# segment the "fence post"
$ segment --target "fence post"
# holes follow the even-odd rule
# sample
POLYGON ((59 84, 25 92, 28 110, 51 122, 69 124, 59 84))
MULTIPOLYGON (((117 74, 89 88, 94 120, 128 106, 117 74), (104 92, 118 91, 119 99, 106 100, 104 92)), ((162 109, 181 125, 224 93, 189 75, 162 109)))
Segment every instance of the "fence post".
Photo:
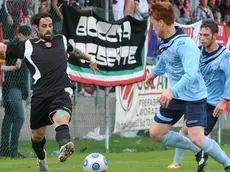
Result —
MULTIPOLYGON (((218 144, 220 145, 221 144, 222 130, 222 115, 226 115, 224 114, 223 114, 219 117, 218 122, 218 144)), ((224 111, 224 113, 225 113, 225 112, 224 111)))
POLYGON ((110 118, 109 111, 109 87, 106 87, 105 90, 105 114, 106 112, 105 117, 105 128, 106 126, 105 131, 105 152, 108 153, 109 153, 109 136, 110 138, 109 133, 110 124, 110 120, 109 116, 110 118))
MULTIPOLYGON (((105 118, 105 128, 106 126, 105 133, 105 152, 108 153, 109 153, 109 130, 110 126, 109 126, 110 124, 109 119, 110 121, 109 115, 110 117, 109 112, 109 87, 106 87, 105 90, 105 113, 106 111, 105 118)), ((110 1, 108 0, 104 0, 105 2, 105 20, 108 21, 109 21, 109 5, 110 1)))
POLYGON ((72 83, 76 86, 76 89, 74 91, 74 107, 78 102, 78 83, 76 82, 72 83))

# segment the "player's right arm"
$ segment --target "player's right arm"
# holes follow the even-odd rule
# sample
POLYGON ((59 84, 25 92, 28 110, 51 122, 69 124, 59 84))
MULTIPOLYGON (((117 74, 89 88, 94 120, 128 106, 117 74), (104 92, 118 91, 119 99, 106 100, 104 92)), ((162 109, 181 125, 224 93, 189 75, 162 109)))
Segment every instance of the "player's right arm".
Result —
POLYGON ((166 71, 166 65, 163 59, 164 58, 160 58, 155 67, 152 68, 152 73, 157 76, 164 75, 166 71))
POLYGON ((149 76, 147 76, 145 81, 148 87, 149 86, 154 87, 154 80, 157 76, 164 75, 166 70, 165 71, 165 66, 166 66, 164 61, 161 57, 160 59, 155 67, 153 67, 150 74, 147 75, 149 76))
POLYGON ((19 43, 14 43, 7 45, 6 54, 6 59, 5 57, 6 61, 8 59, 22 59, 24 58, 25 48, 25 42, 17 42, 19 43))

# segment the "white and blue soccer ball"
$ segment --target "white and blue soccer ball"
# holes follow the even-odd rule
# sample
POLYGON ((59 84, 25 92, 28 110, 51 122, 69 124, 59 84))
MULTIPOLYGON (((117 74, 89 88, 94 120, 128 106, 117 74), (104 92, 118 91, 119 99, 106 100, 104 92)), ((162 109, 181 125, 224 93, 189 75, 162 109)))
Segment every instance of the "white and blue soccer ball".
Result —
POLYGON ((83 166, 84 172, 106 172, 106 171, 108 167, 107 159, 101 154, 99 153, 94 153, 90 154, 85 158, 83 162, 83 166))

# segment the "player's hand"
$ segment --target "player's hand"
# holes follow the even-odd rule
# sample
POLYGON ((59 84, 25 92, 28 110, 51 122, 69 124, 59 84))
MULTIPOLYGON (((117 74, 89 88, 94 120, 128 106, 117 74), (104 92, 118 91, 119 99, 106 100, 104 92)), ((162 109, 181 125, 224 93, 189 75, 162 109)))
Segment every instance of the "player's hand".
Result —
POLYGON ((94 74, 95 74, 95 71, 99 71, 99 69, 97 67, 97 63, 92 63, 89 65, 94 74))
POLYGON ((19 69, 21 67, 22 61, 21 59, 17 59, 16 63, 15 67, 16 65, 16 69, 19 69))
POLYGON ((6 52, 7 46, 5 44, 0 42, 0 59, 5 59, 6 52))
POLYGON ((155 88, 153 87, 155 87, 154 84, 154 80, 156 77, 153 73, 149 73, 151 74, 148 74, 145 80, 146 85, 149 87, 155 88))
POLYGON ((216 106, 213 112, 213 116, 215 117, 219 117, 226 108, 226 105, 227 101, 223 99, 216 105, 216 106))
POLYGON ((172 92, 168 90, 168 91, 162 93, 158 100, 161 106, 165 108, 167 108, 169 104, 169 103, 173 98, 174 96, 172 92))

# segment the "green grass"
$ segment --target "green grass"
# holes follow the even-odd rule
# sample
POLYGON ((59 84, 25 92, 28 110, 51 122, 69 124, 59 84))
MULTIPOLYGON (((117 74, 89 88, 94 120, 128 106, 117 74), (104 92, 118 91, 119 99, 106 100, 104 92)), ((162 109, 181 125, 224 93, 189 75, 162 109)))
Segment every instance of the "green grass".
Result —
MULTIPOLYGON (((67 163, 62 163, 58 162, 56 156, 51 156, 51 152, 57 149, 56 141, 47 141, 46 147, 45 147, 48 153, 48 161, 50 172, 83 172, 82 165, 83 160, 88 154, 93 152, 97 152, 101 153, 106 156, 109 164, 108 172, 168 172, 167 165, 172 162, 174 153, 174 149, 165 149, 162 145, 152 141, 147 137, 143 137, 139 138, 129 139, 117 137, 112 137, 110 140, 110 152, 112 153, 106 154, 104 152, 104 141, 84 140, 75 141, 76 147, 76 153, 68 159, 67 163), (135 149, 138 151, 134 153, 121 153, 126 148, 135 149), (86 151, 84 153, 80 153, 82 149, 86 151)), ((15 159, 1 158, 0 161, 0 172, 36 172, 36 158, 15 159)), ((179 172, 192 172, 196 171, 196 163, 195 158, 192 152, 186 150, 184 160, 181 169, 177 170, 179 172)), ((207 172, 219 172, 224 171, 221 165, 216 162, 210 158, 207 169, 207 172)), ((20 151, 28 155, 31 151, 31 147, 30 142, 20 142, 20 151)), ((230 154, 230 146, 227 145, 222 147, 229 156, 230 154)))
MULTIPOLYGON (((173 155, 174 151, 172 150, 165 151, 146 152, 128 153, 112 153, 105 155, 108 160, 109 164, 108 172, 161 172, 168 171, 166 168, 168 164, 172 162, 173 155)), ((56 157, 48 157, 48 160, 50 172, 82 172, 82 164, 84 157, 88 154, 76 154, 70 157, 66 163, 62 164, 58 162, 56 157)), ((9 172, 36 172, 36 158, 27 158, 19 160, 4 159, 0 159, 0 171, 9 172)), ((191 152, 186 151, 185 157, 183 162, 182 167, 178 172, 192 172, 196 171, 196 163, 193 156, 191 152)), ((210 160, 207 168, 207 172, 219 172, 223 171, 222 167, 218 164, 212 160, 210 160)), ((226 149, 228 154, 230 153, 230 149, 229 147, 226 149)))

